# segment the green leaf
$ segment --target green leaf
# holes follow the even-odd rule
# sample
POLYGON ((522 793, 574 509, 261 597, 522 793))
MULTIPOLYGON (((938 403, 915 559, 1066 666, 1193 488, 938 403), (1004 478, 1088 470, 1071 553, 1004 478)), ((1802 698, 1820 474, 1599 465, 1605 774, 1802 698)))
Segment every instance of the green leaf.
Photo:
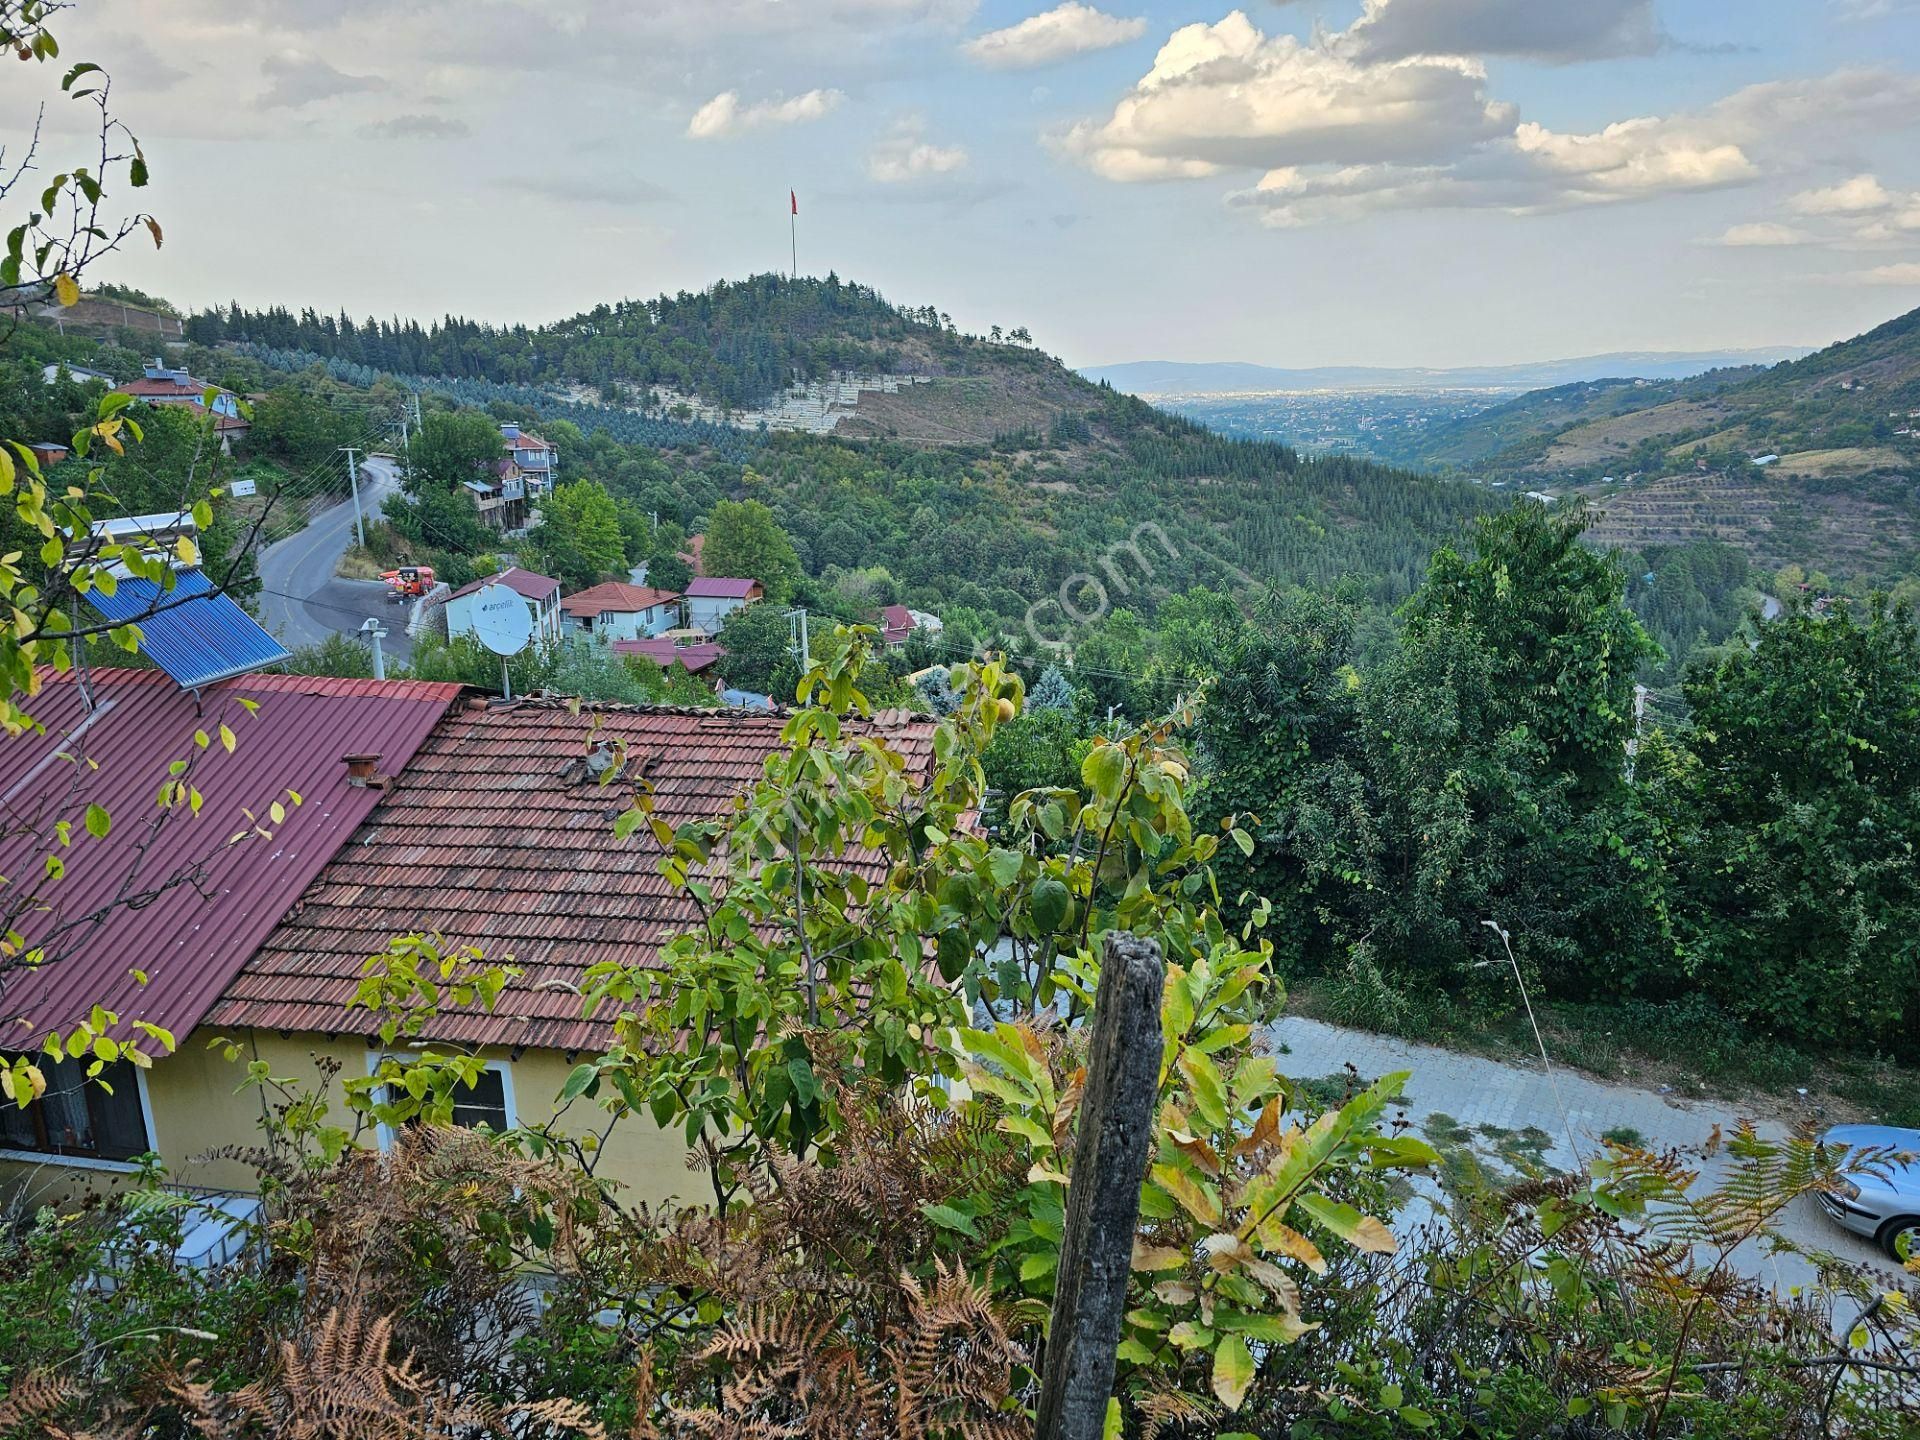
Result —
POLYGON ((988 872, 995 884, 1003 889, 1011 887, 1019 877, 1025 860, 1017 851, 997 847, 989 852, 987 859, 988 872))
POLYGON ((1392 1254, 1397 1248, 1397 1240, 1378 1218, 1363 1215, 1352 1206, 1315 1193, 1306 1193, 1297 1197, 1293 1206, 1362 1252, 1392 1254))
POLYGON ((1180 1073, 1187 1079, 1195 1110, 1211 1129, 1217 1132, 1228 1126, 1225 1086, 1221 1074, 1211 1058, 1197 1049, 1187 1049, 1180 1054, 1177 1064, 1180 1073))
POLYGON ((809 1062, 804 1057, 794 1057, 788 1061, 787 1070, 792 1082, 796 1096, 803 1107, 812 1105, 818 1093, 816 1078, 809 1062))
POLYGON ((1251 1354, 1244 1339, 1235 1333, 1221 1338, 1215 1349, 1211 1385, 1213 1392, 1229 1410, 1237 1410, 1254 1380, 1255 1369, 1251 1354))
POLYGON ((972 1217, 959 1210, 945 1204, 922 1204, 920 1208, 924 1217, 942 1228, 960 1233, 975 1239, 979 1238, 972 1217))
POLYGON ((1071 897, 1066 885, 1056 879, 1050 877, 1041 880, 1033 887, 1030 905, 1033 922, 1041 933, 1054 933, 1061 929, 1071 909, 1071 897))
POLYGON ((1103 1423, 1102 1440, 1118 1440, 1122 1433, 1123 1416, 1118 1396, 1110 1396, 1103 1423))
POLYGON ((108 834, 111 827, 111 818, 108 811, 97 803, 87 805, 84 822, 86 830, 96 838, 104 838, 108 834))
POLYGON ((564 1101, 576 1098, 582 1094, 594 1083, 598 1075, 597 1067, 590 1063, 582 1063, 572 1070, 563 1086, 560 1097, 564 1101))
POLYGON ((1096 745, 1083 760, 1081 771, 1083 782, 1101 798, 1111 799, 1117 796, 1125 777, 1126 761, 1124 748, 1115 743, 1102 743, 1096 745))

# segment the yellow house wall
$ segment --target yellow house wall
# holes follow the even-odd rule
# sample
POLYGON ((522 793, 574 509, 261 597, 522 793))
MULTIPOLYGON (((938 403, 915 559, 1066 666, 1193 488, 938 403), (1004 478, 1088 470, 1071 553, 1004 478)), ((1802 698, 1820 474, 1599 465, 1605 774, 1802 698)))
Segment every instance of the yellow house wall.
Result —
MULTIPOLYGON (((230 1063, 208 1047, 211 1032, 197 1032, 145 1074, 153 1143, 175 1182, 224 1191, 254 1189, 254 1172, 238 1160, 208 1158, 208 1151, 261 1144, 262 1090, 243 1086, 246 1060, 258 1056, 276 1076, 290 1077, 305 1088, 319 1082, 322 1056, 339 1061, 340 1071, 329 1087, 330 1121, 350 1124, 341 1079, 367 1075, 371 1051, 360 1038, 255 1031, 227 1033, 241 1047, 243 1059, 230 1063)), ((615 1128, 596 1164, 596 1175, 614 1182, 623 1203, 702 1202, 707 1196, 703 1173, 686 1169, 684 1136, 659 1130, 648 1117, 627 1117, 615 1128)), ((109 1189, 128 1182, 125 1171, 70 1166, 53 1157, 30 1163, 0 1158, 0 1193, 27 1192, 37 1203, 68 1204, 89 1189, 109 1189)), ((487 1049, 484 1058, 506 1064, 515 1116, 521 1125, 538 1125, 556 1115, 555 1100, 573 1064, 560 1052, 527 1050, 516 1058, 506 1049, 487 1049)), ((577 1101, 559 1126, 563 1132, 581 1136, 604 1127, 608 1115, 590 1102, 577 1101)))

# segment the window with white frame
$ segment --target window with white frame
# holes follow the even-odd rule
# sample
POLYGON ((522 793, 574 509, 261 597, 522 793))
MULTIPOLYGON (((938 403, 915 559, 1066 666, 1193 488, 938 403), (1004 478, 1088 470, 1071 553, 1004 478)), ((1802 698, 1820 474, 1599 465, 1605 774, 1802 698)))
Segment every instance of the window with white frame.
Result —
MULTIPOLYGON (((506 1061, 487 1061, 485 1067, 476 1074, 471 1087, 456 1082, 452 1094, 453 1104, 450 1122, 463 1128, 485 1128, 501 1134, 516 1127, 517 1121, 510 1066, 506 1061)), ((402 1064, 410 1063, 415 1057, 404 1055, 385 1055, 370 1051, 368 1058, 369 1074, 376 1073, 382 1060, 390 1058, 402 1064)), ((392 1142, 392 1130, 383 1124, 378 1133, 383 1149, 392 1142)))
POLYGON ((152 1129, 139 1071, 123 1059, 105 1065, 92 1080, 87 1077, 88 1059, 38 1057, 35 1061, 46 1081, 45 1093, 23 1108, 9 1101, 0 1101, 0 1150, 94 1161, 129 1162, 153 1149, 152 1129))

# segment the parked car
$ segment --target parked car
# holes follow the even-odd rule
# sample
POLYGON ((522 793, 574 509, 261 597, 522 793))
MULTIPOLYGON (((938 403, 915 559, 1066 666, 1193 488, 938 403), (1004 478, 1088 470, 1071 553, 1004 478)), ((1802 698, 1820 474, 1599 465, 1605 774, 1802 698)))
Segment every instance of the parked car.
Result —
POLYGON ((1821 1146, 1843 1145, 1852 1153, 1867 1149, 1896 1152, 1884 1163, 1872 1167, 1879 1173, 1850 1175, 1842 1184, 1839 1193, 1820 1193, 1820 1203, 1837 1223, 1853 1233, 1873 1239, 1896 1261, 1920 1256, 1920 1130, 1881 1125, 1863 1124, 1832 1127, 1821 1138, 1821 1146))

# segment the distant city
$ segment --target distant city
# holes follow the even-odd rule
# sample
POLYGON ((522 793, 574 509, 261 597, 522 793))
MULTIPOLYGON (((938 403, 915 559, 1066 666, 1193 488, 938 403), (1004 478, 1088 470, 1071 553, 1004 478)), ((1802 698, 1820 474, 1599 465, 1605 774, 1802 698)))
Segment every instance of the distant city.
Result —
POLYGON ((1525 392, 1522 387, 1435 390, 1371 391, 1328 391, 1164 397, 1159 404, 1225 435, 1287 444, 1308 453, 1349 453, 1391 462, 1412 460, 1422 439, 1431 429, 1465 418, 1525 392))

